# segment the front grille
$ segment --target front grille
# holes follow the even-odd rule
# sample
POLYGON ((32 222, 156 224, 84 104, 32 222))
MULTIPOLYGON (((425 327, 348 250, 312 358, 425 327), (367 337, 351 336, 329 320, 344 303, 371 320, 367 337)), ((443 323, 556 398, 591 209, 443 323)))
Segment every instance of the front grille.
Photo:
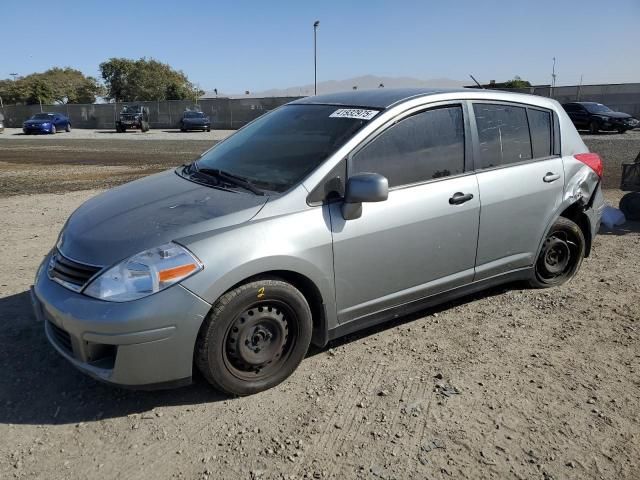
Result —
POLYGON ((52 322, 48 322, 51 331, 56 342, 58 346, 59 346, 68 353, 73 354, 71 339, 69 333, 59 327, 52 322))
POLYGON ((101 270, 101 267, 78 263, 63 256, 57 249, 52 256, 49 264, 48 273, 50 278, 74 290, 79 291, 95 274, 101 270))

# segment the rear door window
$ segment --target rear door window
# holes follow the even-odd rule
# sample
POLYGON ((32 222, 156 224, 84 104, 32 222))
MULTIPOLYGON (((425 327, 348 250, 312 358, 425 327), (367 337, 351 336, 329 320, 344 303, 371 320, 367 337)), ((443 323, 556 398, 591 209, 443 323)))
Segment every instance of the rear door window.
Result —
POLYGON ((551 111, 534 109, 529 108, 527 112, 528 114, 529 125, 531 136, 533 154, 533 158, 543 158, 552 155, 552 130, 551 111))
POLYGON ((509 105, 496 104, 474 103, 473 107, 478 133, 480 152, 479 164, 477 167, 482 169, 498 167, 532 159, 532 150, 526 108, 509 105))
POLYGON ((378 173, 388 178, 390 187, 412 184, 464 173, 465 142, 463 113, 461 105, 455 105, 425 111, 411 116, 402 120, 382 133, 353 156, 350 165, 350 174, 369 172, 378 173))

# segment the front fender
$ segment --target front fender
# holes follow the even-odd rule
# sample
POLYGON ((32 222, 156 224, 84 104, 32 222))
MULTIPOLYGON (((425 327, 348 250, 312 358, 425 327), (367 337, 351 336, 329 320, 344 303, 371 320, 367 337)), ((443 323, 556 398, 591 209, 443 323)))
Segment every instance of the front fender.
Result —
POLYGON ((325 309, 328 329, 336 325, 333 268, 332 238, 330 228, 323 213, 324 207, 313 207, 296 213, 252 221, 222 230, 177 240, 191 250, 204 264, 204 270, 184 281, 183 285, 206 301, 213 304, 219 297, 234 286, 251 277, 269 272, 282 271, 291 272, 305 277, 315 285, 321 296, 325 309))

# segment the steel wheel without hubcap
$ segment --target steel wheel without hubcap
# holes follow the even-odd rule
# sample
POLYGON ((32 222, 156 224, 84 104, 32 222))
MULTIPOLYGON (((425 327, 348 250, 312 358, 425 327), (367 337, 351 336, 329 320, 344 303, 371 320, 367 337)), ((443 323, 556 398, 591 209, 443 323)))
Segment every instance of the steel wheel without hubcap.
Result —
POLYGON ((272 302, 256 306, 244 311, 231 326, 225 341, 225 359, 231 372, 240 379, 259 379, 267 377, 279 369, 286 360, 290 347, 296 340, 295 322, 291 322, 293 327, 290 333, 288 317, 292 316, 290 312, 285 315, 286 307, 272 302))
POLYGON ((585 250, 585 243, 584 236, 579 226, 567 218, 560 217, 553 225, 546 237, 535 265, 535 278, 531 281, 533 287, 548 287, 563 284, 572 278, 578 270, 582 262, 585 250))
POLYGON ((259 392, 275 386, 290 376, 305 356, 310 343, 312 330, 312 317, 309 305, 304 295, 294 286, 280 279, 268 278, 244 284, 227 292, 218 299, 200 329, 195 348, 195 362, 204 376, 214 387, 232 395, 246 395, 259 392))

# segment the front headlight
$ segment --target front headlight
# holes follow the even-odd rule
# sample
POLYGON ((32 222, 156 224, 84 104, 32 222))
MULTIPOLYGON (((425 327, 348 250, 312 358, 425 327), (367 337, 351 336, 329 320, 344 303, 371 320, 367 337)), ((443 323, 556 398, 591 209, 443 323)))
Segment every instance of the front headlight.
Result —
POLYGON ((173 243, 170 243, 144 251, 116 265, 98 276, 84 291, 86 295, 103 300, 118 302, 123 302, 141 298, 163 290, 202 270, 203 266, 197 258, 182 246, 173 243))

